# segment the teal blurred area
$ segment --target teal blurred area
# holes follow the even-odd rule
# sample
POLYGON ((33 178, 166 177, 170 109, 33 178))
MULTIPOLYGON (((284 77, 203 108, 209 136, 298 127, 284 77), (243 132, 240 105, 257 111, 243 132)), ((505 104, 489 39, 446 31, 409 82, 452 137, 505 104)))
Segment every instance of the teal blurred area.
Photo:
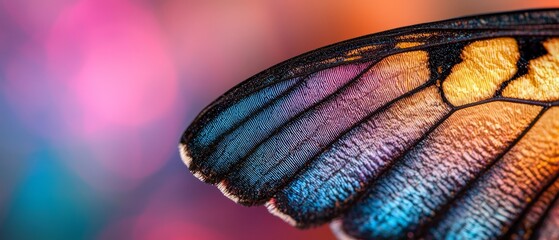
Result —
POLYGON ((247 208, 233 203, 213 187, 200 182, 191 175, 178 156, 177 143, 182 132, 202 108, 228 89, 254 74, 281 61, 324 45, 367 34, 402 26, 466 15, 529 8, 558 7, 557 1, 448 1, 440 0, 418 1, 355 1, 350 4, 340 1, 257 1, 111 0, 0 0, 0 239, 333 239, 328 226, 306 230, 295 229, 271 215, 262 207, 247 208))

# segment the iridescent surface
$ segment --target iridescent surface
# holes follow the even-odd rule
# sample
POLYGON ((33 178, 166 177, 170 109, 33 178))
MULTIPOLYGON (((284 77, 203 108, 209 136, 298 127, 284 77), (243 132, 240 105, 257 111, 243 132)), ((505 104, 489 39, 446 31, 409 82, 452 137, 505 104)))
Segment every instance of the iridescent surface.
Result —
MULTIPOLYGON (((429 72, 427 66, 427 52, 409 52, 388 57, 373 66, 362 75, 354 76, 354 80, 334 95, 319 104, 308 109, 303 113, 284 126, 271 137, 262 142, 248 155, 244 155, 244 160, 237 170, 228 176, 225 180, 227 184, 226 191, 232 193, 244 201, 266 200, 270 198, 272 192, 268 193, 268 189, 273 190, 295 174, 297 170, 305 164, 309 158, 318 153, 328 144, 363 118, 372 113, 379 107, 426 82, 429 78, 429 72), (327 132, 322 130, 328 128, 327 132)), ((267 125, 269 121, 260 121, 260 124, 267 125)), ((307 92, 316 91, 308 88, 307 92)))
POLYGON ((365 191, 364 182, 377 177, 399 156, 426 133, 428 129, 450 111, 449 107, 445 104, 437 93, 437 88, 431 87, 399 101, 380 114, 376 115, 362 123, 337 141, 313 161, 309 169, 296 178, 280 192, 276 196, 273 201, 278 210, 294 218, 298 225, 302 226, 323 223, 341 212, 340 205, 347 205, 349 199, 357 197, 359 192, 365 191), (418 119, 413 122, 409 119, 418 119))
POLYGON ((554 181, 555 176, 559 171, 559 107, 553 107, 546 112, 518 143, 503 156, 501 160, 473 185, 467 193, 453 204, 445 215, 441 217, 440 223, 431 231, 438 238, 491 238, 498 237, 503 229, 510 228, 515 219, 519 217, 528 203, 527 199, 534 199, 544 186, 554 181), (443 235, 447 232, 453 233, 453 235, 443 235), (483 209, 492 209, 491 213, 483 209))
POLYGON ((424 224, 450 200, 481 171, 498 158, 540 112, 542 107, 513 103, 494 102, 460 110, 447 119, 425 139, 412 149, 372 186, 358 203, 352 207, 344 218, 344 227, 351 235, 364 236, 370 236, 374 238, 395 238, 409 232, 414 232, 424 224))
MULTIPOLYGON (((200 135, 200 147, 213 147, 216 142, 210 140, 218 138, 213 136, 219 136, 215 150, 207 153, 203 162, 199 160, 193 164, 201 163, 200 168, 211 172, 206 174, 218 175, 224 173, 237 163, 240 158, 244 156, 250 151, 252 146, 262 141, 268 137, 270 133, 281 127, 298 114, 321 100, 336 91, 350 81, 360 72, 371 64, 364 64, 354 65, 325 70, 307 78, 300 80, 294 88, 265 105, 264 104, 257 107, 250 113, 240 120, 246 120, 236 125, 230 123, 231 115, 236 116, 236 112, 232 110, 230 115, 225 115, 223 119, 219 122, 224 130, 232 129, 226 132, 213 130, 211 125, 204 126, 203 131, 211 132, 213 135, 208 136, 204 135, 200 135), (204 146, 204 142, 209 144, 204 146), (288 111, 284 110, 289 107, 288 111)), ((275 85, 265 89, 281 89, 283 82, 281 82, 275 85)), ((228 109, 235 108, 235 105, 228 109)), ((228 111, 221 113, 226 114, 228 111)))
MULTIPOLYGON (((251 115, 255 114, 257 110, 265 105, 269 105, 273 101, 281 95, 285 95, 287 91, 291 90, 295 84, 300 82, 299 79, 289 79, 270 86, 260 89, 258 92, 240 100, 228 108, 219 112, 217 116, 210 122, 206 123, 208 125, 196 137, 201 145, 205 145, 207 146, 214 142, 216 139, 224 134, 226 130, 240 123, 244 119, 251 115)), ((333 82, 325 80, 319 83, 326 84, 333 82)))
POLYGON ((556 161, 559 148, 559 121, 554 89, 558 86, 555 47, 559 23, 559 9, 491 15, 393 30, 340 43, 311 52, 278 65, 254 76, 225 94, 207 107, 187 129, 180 140, 179 149, 190 170, 202 181, 215 184, 229 198, 244 205, 266 205, 269 211, 292 225, 304 228, 323 224, 336 219, 333 228, 339 237, 372 239, 421 238, 450 239, 461 238, 490 239, 504 237, 536 237, 549 232, 554 223, 555 185, 559 172, 556 161), (239 115, 234 110, 246 99, 262 99, 239 115), (282 87, 288 81, 296 81, 288 91, 282 87), (262 92, 271 91, 273 98, 266 99, 262 92))

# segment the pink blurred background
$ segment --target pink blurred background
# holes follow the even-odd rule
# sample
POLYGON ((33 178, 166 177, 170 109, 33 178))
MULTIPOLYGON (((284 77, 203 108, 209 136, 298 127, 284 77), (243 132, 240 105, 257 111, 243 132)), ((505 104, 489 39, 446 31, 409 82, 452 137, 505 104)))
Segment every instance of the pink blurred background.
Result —
POLYGON ((448 1, 444 0, 416 1, 397 0, 385 1, 321 1, 213 1, 155 0, 0 0, 0 153, 0 238, 7 239, 333 239, 327 226, 304 231, 292 228, 269 214, 263 207, 248 208, 237 205, 221 195, 218 190, 195 179, 180 161, 176 145, 181 133, 203 107, 231 87, 254 74, 281 61, 324 45, 367 34, 402 26, 467 15, 498 11, 559 6, 558 1, 510 1, 448 1))

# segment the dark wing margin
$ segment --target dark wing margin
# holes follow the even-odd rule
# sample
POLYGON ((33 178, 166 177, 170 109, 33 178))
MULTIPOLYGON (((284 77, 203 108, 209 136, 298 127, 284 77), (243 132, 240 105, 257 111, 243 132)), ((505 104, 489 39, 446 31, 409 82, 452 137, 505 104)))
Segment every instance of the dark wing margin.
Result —
POLYGON ((510 82, 530 73, 530 61, 551 54, 541 43, 559 35, 559 9, 545 9, 479 16, 418 25, 366 36, 331 45, 288 60, 260 73, 238 85, 220 97, 202 111, 181 137, 179 148, 183 160, 193 174, 203 181, 214 184, 228 197, 244 205, 266 205, 270 211, 295 226, 304 227, 319 225, 339 218, 333 226, 340 236, 363 238, 422 237, 433 238, 458 237, 488 237, 549 236, 559 221, 556 179, 559 172, 552 163, 559 147, 552 141, 539 139, 534 132, 541 128, 548 131, 538 133, 559 140, 556 110, 558 101, 542 101, 501 95, 510 82), (463 60, 463 48, 475 42, 506 38, 516 42, 519 54, 513 74, 496 89, 494 96, 461 105, 447 98, 443 84, 463 60), (542 171, 530 167, 539 161, 534 158, 519 158, 525 151, 540 148, 547 164, 542 171), (536 186, 505 189, 513 179, 531 182, 536 186), (486 208, 502 211, 497 218, 477 208, 481 200, 486 208), (526 164, 524 171, 518 170, 517 162, 526 164), (520 194, 515 198, 506 198, 511 192, 520 194), (502 200, 509 205, 502 206, 495 200, 502 200), (517 174, 529 174, 526 179, 517 174))

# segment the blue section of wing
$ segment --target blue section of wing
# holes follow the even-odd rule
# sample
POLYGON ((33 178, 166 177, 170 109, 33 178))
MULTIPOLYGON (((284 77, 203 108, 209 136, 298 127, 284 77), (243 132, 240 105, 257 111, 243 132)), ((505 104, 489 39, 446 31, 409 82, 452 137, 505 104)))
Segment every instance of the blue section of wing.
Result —
POLYGON ((285 92, 289 88, 300 80, 296 78, 280 82, 271 86, 266 87, 240 100, 228 108, 219 113, 216 117, 212 119, 201 129, 199 133, 193 141, 201 146, 208 146, 215 142, 220 136, 232 128, 250 115, 255 113, 259 109, 270 102, 277 97, 285 92))
POLYGON ((207 154, 196 160, 197 167, 206 179, 215 182, 226 176, 227 171, 245 158, 252 150, 257 148, 259 144, 274 134, 275 131, 283 126, 293 118, 335 92, 343 86, 367 66, 366 64, 360 64, 358 65, 347 65, 322 71, 302 80, 290 90, 278 97, 270 101, 267 105, 258 108, 254 113, 246 115, 243 122, 235 128, 233 124, 225 123, 219 129, 229 129, 217 143, 207 154))

